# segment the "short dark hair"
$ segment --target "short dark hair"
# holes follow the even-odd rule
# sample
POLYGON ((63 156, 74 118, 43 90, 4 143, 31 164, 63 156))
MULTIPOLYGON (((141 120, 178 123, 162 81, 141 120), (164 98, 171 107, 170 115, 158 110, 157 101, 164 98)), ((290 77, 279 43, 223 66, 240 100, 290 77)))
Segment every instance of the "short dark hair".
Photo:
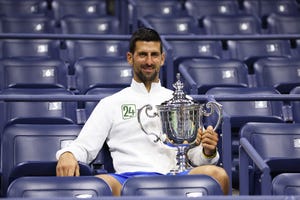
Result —
POLYGON ((160 36, 157 31, 154 30, 150 28, 143 27, 141 28, 140 28, 134 32, 130 40, 129 47, 129 51, 132 53, 134 53, 136 46, 136 42, 139 41, 155 41, 160 42, 161 46, 160 49, 161 53, 163 50, 162 45, 162 41, 160 36))

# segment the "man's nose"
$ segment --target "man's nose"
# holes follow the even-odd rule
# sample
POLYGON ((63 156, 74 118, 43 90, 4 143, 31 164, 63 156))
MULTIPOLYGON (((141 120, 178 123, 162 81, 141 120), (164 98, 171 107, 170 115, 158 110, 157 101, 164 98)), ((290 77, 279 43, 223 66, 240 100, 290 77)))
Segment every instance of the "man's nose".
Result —
POLYGON ((146 63, 149 65, 152 65, 153 63, 153 59, 151 55, 152 54, 148 55, 147 55, 146 59, 146 63))

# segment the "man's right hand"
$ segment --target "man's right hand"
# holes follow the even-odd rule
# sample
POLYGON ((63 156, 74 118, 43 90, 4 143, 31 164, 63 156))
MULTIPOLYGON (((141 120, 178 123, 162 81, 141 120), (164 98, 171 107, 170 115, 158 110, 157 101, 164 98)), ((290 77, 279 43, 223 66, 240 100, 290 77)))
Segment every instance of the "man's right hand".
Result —
POLYGON ((66 152, 62 154, 61 154, 57 163, 56 170, 56 175, 59 176, 78 176, 80 175, 79 170, 79 166, 78 162, 74 156, 71 152, 66 152))

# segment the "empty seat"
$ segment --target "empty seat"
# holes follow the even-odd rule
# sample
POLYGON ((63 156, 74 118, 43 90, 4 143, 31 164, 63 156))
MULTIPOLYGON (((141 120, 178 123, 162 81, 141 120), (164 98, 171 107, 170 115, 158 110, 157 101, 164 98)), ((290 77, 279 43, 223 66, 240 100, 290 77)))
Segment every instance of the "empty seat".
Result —
POLYGON ((67 75, 68 71, 67 67, 63 61, 55 59, 47 58, 26 59, 24 58, 9 58, 5 59, 0 59, 0 69, 1 75, 0 87, 1 89, 15 87, 45 88, 46 87, 60 87, 67 88, 67 75))
MULTIPOLYGON (((270 34, 300 34, 300 25, 299 27, 300 19, 300 15, 292 15, 275 14, 273 13, 267 17, 267 28, 270 34)), ((299 13, 300 14, 300 10, 299 13)))
POLYGON ((290 42, 287 40, 228 40, 227 42, 229 58, 238 59, 246 62, 246 63, 250 69, 250 73, 252 73, 251 69, 253 64, 257 59, 265 57, 291 57, 292 54, 291 49, 290 42))
MULTIPOLYGON (((300 123, 300 101, 296 100, 291 100, 290 102, 292 113, 292 117, 294 122, 296 123, 300 123)), ((296 86, 298 87, 293 88, 290 92, 291 95, 295 94, 297 94, 295 95, 300 94, 300 86, 296 86)))
POLYGON ((100 58, 107 57, 121 57, 125 58, 129 45, 129 37, 128 40, 105 38, 107 39, 99 40, 66 40, 65 43, 64 59, 71 63, 72 65, 76 61, 81 58, 88 57, 100 58))
POLYGON ((275 177, 272 181, 272 194, 275 195, 300 195, 300 173, 282 173, 275 177))
POLYGON ((196 34, 200 34, 201 32, 198 22, 193 17, 189 16, 165 16, 151 15, 147 15, 140 19, 141 24, 139 25, 155 29, 159 34, 166 35, 179 35, 196 34))
POLYGON ((75 72, 75 76, 77 80, 77 84, 76 89, 82 94, 86 93, 90 89, 95 87, 110 88, 116 87, 117 88, 121 88, 129 86, 132 80, 132 68, 127 62, 124 58, 108 58, 104 59, 96 58, 85 58, 79 60, 74 64, 75 72))
POLYGON ((239 12, 239 6, 238 1, 232 0, 213 0, 215 1, 207 0, 200 0, 202 1, 196 0, 186 0, 185 3, 185 8, 190 16, 192 16, 198 19, 202 19, 204 16, 213 15, 231 15, 238 14, 239 12))
POLYGON ((130 20, 129 25, 130 25, 129 29, 134 30, 138 27, 139 19, 147 15, 155 15, 153 14, 160 16, 179 16, 184 14, 185 13, 183 9, 183 7, 180 1, 176 0, 164 0, 156 1, 154 4, 152 0, 133 0, 127 2, 129 3, 125 4, 124 3, 125 8, 122 9, 124 9, 128 8, 128 12, 127 17, 130 20))
POLYGON ((167 196, 174 196, 181 197, 179 196, 193 197, 197 197, 211 195, 223 195, 219 184, 212 178, 206 175, 198 175, 166 176, 138 176, 129 178, 124 184, 122 190, 121 194, 124 196, 154 196, 158 197, 167 196))
MULTIPOLYGON (((16 100, 12 100, 4 103, 4 121, 2 121, 3 125, 10 123, 23 123, 34 124, 38 123, 53 124, 69 124, 76 123, 76 114, 77 102, 51 101, 50 100, 24 101, 16 100)), ((55 97, 55 95, 66 96, 74 95, 73 93, 63 88, 12 88, 3 90, 1 94, 9 96, 25 95, 29 95, 34 97, 34 95, 40 95, 46 99, 50 96, 55 97)))
MULTIPOLYGON (((239 160, 238 162, 239 154, 238 150, 239 144, 239 131, 243 125, 249 122, 272 122, 281 123, 285 122, 285 117, 283 111, 283 101, 257 100, 242 101, 238 99, 236 100, 216 100, 222 105, 223 111, 223 119, 222 130, 223 144, 222 142, 223 147, 222 151, 223 159, 223 165, 226 169, 227 173, 232 174, 232 183, 234 188, 239 188, 239 160)), ((216 99, 218 95, 219 96, 234 96, 249 97, 253 96, 258 98, 262 96, 269 95, 279 95, 280 93, 273 88, 243 88, 233 87, 229 88, 223 87, 216 87, 207 91, 206 95, 213 95, 216 99)))
POLYGON ((266 17, 272 13, 283 14, 294 14, 298 13, 299 15, 298 5, 296 0, 273 0, 271 3, 270 0, 243 0, 243 8, 246 12, 250 14, 254 14, 261 18, 265 18, 266 17))
POLYGON ((88 17, 64 16, 60 21, 62 34, 63 33, 70 34, 121 34, 119 19, 113 16, 90 17, 88 17))
POLYGON ((50 14, 50 10, 48 8, 48 1, 46 0, 21 0, 23 1, 17 0, 1 0, 0 3, 0 15, 9 16, 36 16, 41 15, 45 16, 50 14))
POLYGON ((112 196, 112 192, 110 187, 106 182, 99 178, 91 176, 69 177, 50 177, 41 176, 37 177, 25 177, 19 178, 13 181, 8 188, 7 197, 14 198, 35 198, 56 197, 81 198, 93 198, 107 196, 112 196))
POLYGON ((184 80, 186 90, 188 94, 205 94, 207 90, 211 88, 220 86, 227 87, 248 87, 248 76, 247 78, 248 71, 247 66, 243 63, 237 60, 208 59, 191 59, 183 61, 179 65, 179 70, 184 80))
POLYGON ((300 59, 282 58, 263 58, 255 62, 253 66, 254 70, 256 86, 259 87, 272 87, 276 88, 279 92, 287 94, 295 87, 300 85, 300 59))
POLYGON ((181 62, 187 59, 196 58, 215 58, 217 59, 222 58, 223 53, 222 42, 220 41, 205 40, 201 40, 196 37, 188 35, 190 36, 184 36, 181 38, 173 38, 167 35, 165 38, 169 47, 169 52, 167 52, 166 65, 166 74, 167 86, 170 87, 176 81, 175 76, 178 72, 178 67, 181 62))
MULTIPOLYGON (((72 124, 11 124, 5 128, 2 135, 1 146, 1 152, 2 178, 1 187, 4 194, 10 182, 10 175, 13 169, 18 165, 24 162, 40 162, 56 161, 55 155, 58 149, 60 149, 76 138, 78 134, 81 129, 81 126, 72 124)), ((32 170, 33 172, 39 170, 39 168, 35 169, 37 170, 32 170)))
POLYGON ((56 32, 55 21, 50 18, 51 17, 43 16, 25 16, 27 17, 21 16, 17 16, 19 17, 2 17, 0 18, 2 26, 2 32, 5 33, 34 33, 38 34, 45 33, 54 33, 56 32))
POLYGON ((253 15, 241 15, 235 14, 237 15, 209 15, 204 17, 203 20, 203 26, 206 34, 213 35, 245 35, 258 34, 262 33, 262 29, 261 24, 261 20, 253 15))
POLYGON ((60 20, 63 16, 69 16, 67 15, 76 16, 87 16, 94 17, 104 15, 108 14, 107 13, 107 5, 105 0, 75 0, 77 1, 69 0, 52 0, 51 3, 52 8, 54 13, 54 16, 56 20, 60 20))
POLYGON ((56 58, 56 59, 60 57, 60 41, 58 40, 52 39, 54 40, 48 39, 4 39, 0 41, 0 57, 2 58, 23 57, 41 57, 56 58))
POLYGON ((299 167, 300 161, 299 157, 300 155, 299 148, 300 124, 280 123, 248 123, 241 129, 240 133, 241 137, 240 142, 240 195, 247 195, 251 194, 258 195, 272 195, 272 182, 273 178, 282 173, 299 173, 299 167))

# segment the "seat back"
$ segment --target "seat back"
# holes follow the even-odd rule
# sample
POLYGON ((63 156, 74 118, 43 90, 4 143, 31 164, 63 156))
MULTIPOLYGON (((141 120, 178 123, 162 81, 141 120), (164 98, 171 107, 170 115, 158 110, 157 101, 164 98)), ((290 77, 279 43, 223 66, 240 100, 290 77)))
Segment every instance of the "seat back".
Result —
POLYGON ((48 6, 48 1, 46 0, 21 0, 23 1, 15 0, 1 0, 0 3, 0 15, 9 16, 31 16, 48 15, 49 11, 48 6))
POLYGON ((186 90, 189 94, 205 94, 207 90, 211 88, 220 86, 227 87, 248 87, 248 77, 247 79, 248 70, 245 64, 237 60, 232 60, 210 59, 191 59, 183 61, 179 65, 179 70, 185 82, 186 90))
POLYGON ((278 0, 272 1, 272 3, 271 4, 269 0, 243 0, 243 7, 245 11, 246 12, 250 14, 254 14, 261 18, 262 18, 266 17, 272 13, 283 14, 294 14, 299 13, 298 8, 297 2, 293 0, 278 0))
POLYGON ((51 4, 54 14, 55 19, 59 20, 64 16, 69 16, 67 15, 76 16, 85 16, 94 17, 104 15, 108 14, 107 13, 107 5, 105 0, 79 0, 75 1, 71 0, 51 0, 51 4))
POLYGON ((203 23, 204 29, 206 34, 213 35, 245 35, 258 34, 262 33, 262 31, 260 19, 253 15, 241 15, 235 14, 237 15, 209 15, 204 17, 203 19, 203 23))
POLYGON ((227 0, 218 1, 204 0, 199 1, 197 0, 186 0, 185 3, 185 7, 189 15, 196 17, 194 18, 200 19, 204 17, 204 16, 213 15, 225 15, 238 14, 239 10, 239 5, 237 1, 227 0))
POLYGON ((60 20, 61 28, 62 33, 69 34, 121 34, 119 19, 113 16, 90 17, 88 17, 66 16, 60 20))
POLYGON ((152 0, 135 0, 127 2, 129 3, 125 5, 128 7, 128 14, 129 24, 131 27, 130 29, 134 30, 138 27, 139 23, 139 19, 145 16, 154 14, 160 16, 178 16, 183 15, 184 11, 181 2, 180 2, 176 0, 164 0, 156 1, 154 4, 152 0))
POLYGON ((155 29, 158 33, 164 35, 168 34, 181 35, 193 34, 197 34, 201 33, 201 31, 197 21, 192 17, 190 16, 165 16, 151 15, 147 15, 140 19, 141 23, 141 25, 147 27, 155 29))
POLYGON ((110 188, 105 181, 99 178, 92 176, 68 177, 47 177, 42 176, 38 177, 22 177, 17 179, 12 182, 8 188, 7 197, 14 198, 37 198, 54 197, 83 198, 93 198, 105 196, 112 196, 112 192, 110 188))
MULTIPOLYGON (((292 117, 294 122, 296 123, 300 123, 300 101, 294 100, 295 101, 290 101, 291 108, 292 112, 292 117)), ((295 95, 300 94, 300 86, 298 86, 294 88, 290 91, 290 94, 297 94, 295 95)))
POLYGON ((275 195, 299 195, 300 193, 300 173, 282 173, 275 177, 272 182, 272 194, 275 195))
POLYGON ((88 90, 94 87, 114 88, 112 87, 120 88, 125 87, 130 85, 132 78, 132 68, 127 62, 124 58, 119 59, 117 58, 108 58, 104 59, 92 58, 84 58, 77 61, 74 66, 75 70, 75 74, 77 78, 77 89, 83 94, 88 90))
MULTIPOLYGON (((4 120, 2 121, 3 125, 10 123, 25 123, 34 124, 38 123, 51 124, 58 124, 56 123, 65 124, 69 124, 76 123, 76 114, 77 102, 50 101, 10 101, 4 103, 4 120)), ((11 89, 6 89, 0 94, 9 96, 10 95, 29 95, 33 96, 36 95, 40 95, 46 97, 58 95, 67 96, 74 95, 74 93, 62 88, 9 88, 11 89)))
POLYGON ((129 40, 128 40, 107 39, 103 40, 96 41, 90 40, 67 40, 65 41, 66 51, 66 57, 69 61, 69 62, 73 63, 79 59, 79 58, 88 57, 100 58, 105 57, 123 57, 127 54, 129 44, 129 40))
POLYGON ((2 25, 2 32, 5 33, 33 33, 37 34, 46 33, 55 33, 56 31, 55 22, 51 17, 45 16, 20 16, 16 17, 2 17, 0 18, 2 25))
POLYGON ((129 178, 124 184, 122 190, 121 194, 124 196, 178 196, 196 197, 210 195, 223 195, 222 191, 219 184, 212 178, 206 175, 198 175, 166 176, 155 175, 153 176, 138 176, 129 178))
POLYGON ((12 124, 4 128, 1 143, 1 152, 2 160, 1 158, 2 174, 2 187, 4 194, 10 182, 10 175, 13 169, 19 164, 23 162, 56 161, 56 151, 67 145, 76 138, 81 129, 81 126, 72 124, 12 124))
POLYGON ((276 14, 272 13, 274 14, 269 15, 267 19, 267 28, 270 34, 298 34, 300 33, 300 29, 299 25, 300 17, 299 15, 284 15, 276 14))
POLYGON ((273 87, 277 89, 280 93, 284 93, 286 94, 290 92, 293 88, 300 85, 300 59, 282 58, 263 58, 255 62, 253 66, 254 70, 256 86, 259 87, 273 87))
POLYGON ((40 88, 51 87, 55 87, 68 88, 67 77, 68 70, 66 65, 62 60, 47 58, 26 58, 9 58, 0 60, 0 65, 1 77, 0 88, 2 89, 15 87, 40 88))
POLYGON ((60 41, 58 40, 42 39, 3 39, 0 43, 1 47, 0 48, 0 57, 2 58, 23 57, 43 57, 54 58, 58 59, 60 55, 60 41))
POLYGON ((246 62, 247 65, 251 68, 252 66, 255 61, 260 58, 267 57, 289 57, 292 55, 291 48, 290 44, 288 40, 228 40, 227 42, 229 58, 238 59, 246 62))

